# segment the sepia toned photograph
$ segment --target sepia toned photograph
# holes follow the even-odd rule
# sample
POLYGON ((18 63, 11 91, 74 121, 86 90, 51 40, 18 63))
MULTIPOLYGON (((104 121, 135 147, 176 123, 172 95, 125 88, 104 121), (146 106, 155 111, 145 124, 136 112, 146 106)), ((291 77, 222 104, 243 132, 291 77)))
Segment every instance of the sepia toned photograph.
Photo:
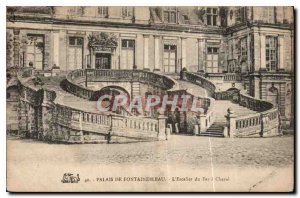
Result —
POLYGON ((6 6, 6 188, 8 192, 295 192, 295 187, 295 74, 295 20, 294 7, 289 6, 169 6, 6 6))

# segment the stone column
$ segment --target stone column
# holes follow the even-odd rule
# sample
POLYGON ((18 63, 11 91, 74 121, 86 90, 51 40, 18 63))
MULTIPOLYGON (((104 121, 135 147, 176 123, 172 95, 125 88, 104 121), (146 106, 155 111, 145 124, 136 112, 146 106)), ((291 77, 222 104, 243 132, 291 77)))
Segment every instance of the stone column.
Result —
POLYGON ((254 90, 253 93, 254 94, 253 97, 257 98, 261 98, 260 89, 260 78, 256 76, 255 76, 253 80, 254 84, 254 87, 251 88, 254 90))
POLYGON ((279 36, 278 39, 279 55, 279 59, 278 70, 284 71, 284 36, 279 36))
POLYGON ((225 116, 227 121, 227 127, 228 125, 227 130, 228 130, 227 134, 228 133, 231 139, 232 138, 235 136, 236 124, 236 115, 235 115, 233 110, 230 108, 228 108, 227 112, 229 113, 225 116))
POLYGON ((95 61, 94 58, 95 60, 94 56, 94 52, 93 48, 90 48, 90 54, 91 52, 90 57, 90 68, 95 69, 95 61))
POLYGON ((182 64, 180 69, 185 68, 187 67, 186 58, 186 38, 181 38, 181 45, 182 47, 181 52, 182 60, 182 64))
POLYGON ((260 34, 260 44, 262 45, 260 45, 261 65, 260 69, 261 71, 265 71, 266 69, 266 48, 265 50, 266 43, 265 38, 265 34, 260 34))
POLYGON ((154 36, 155 44, 155 55, 154 53, 155 57, 154 70, 155 71, 160 71, 160 37, 158 36, 154 36))
MULTIPOLYGON (((251 34, 248 34, 247 37, 247 51, 248 49, 247 56, 247 70, 250 71, 253 69, 253 70, 255 69, 251 68, 253 66, 251 62, 251 55, 252 51, 251 50, 251 34)), ((254 42, 253 43, 254 45, 254 42)))
POLYGON ((198 39, 198 71, 204 71, 204 56, 203 52, 204 48, 204 40, 202 39, 198 39))
POLYGON ((20 64, 20 30, 18 29, 14 29, 13 32, 14 36, 13 47, 14 45, 13 49, 14 55, 13 54, 14 60, 14 66, 16 66, 20 67, 19 62, 20 64))
POLYGON ((60 65, 59 62, 59 32, 53 32, 53 63, 52 67, 54 65, 58 66, 60 65))
POLYGON ((260 47, 261 45, 260 36, 258 32, 254 32, 253 35, 254 42, 253 40, 254 47, 253 45, 254 52, 253 57, 254 61, 253 70, 257 72, 258 71, 260 70, 261 60, 260 61, 261 57, 261 51, 260 47))
POLYGON ((144 35, 144 57, 143 61, 144 63, 144 67, 143 65, 144 70, 149 70, 149 35, 144 35))

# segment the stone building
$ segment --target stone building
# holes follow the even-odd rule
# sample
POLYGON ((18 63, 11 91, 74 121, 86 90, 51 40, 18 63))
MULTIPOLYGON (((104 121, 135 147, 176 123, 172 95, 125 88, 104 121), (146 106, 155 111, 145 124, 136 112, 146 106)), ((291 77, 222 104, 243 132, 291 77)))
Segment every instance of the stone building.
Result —
POLYGON ((7 7, 7 67, 34 67, 36 71, 44 72, 58 67, 61 71, 69 71, 86 68, 124 70, 132 68, 170 74, 179 73, 184 67, 190 72, 196 72, 217 83, 228 83, 225 91, 231 88, 247 89, 249 95, 259 99, 271 101, 279 107, 281 119, 287 126, 293 122, 294 66, 294 12, 293 7, 136 7, 81 7, 7 7), (233 73, 240 77, 224 82, 224 76, 233 73))

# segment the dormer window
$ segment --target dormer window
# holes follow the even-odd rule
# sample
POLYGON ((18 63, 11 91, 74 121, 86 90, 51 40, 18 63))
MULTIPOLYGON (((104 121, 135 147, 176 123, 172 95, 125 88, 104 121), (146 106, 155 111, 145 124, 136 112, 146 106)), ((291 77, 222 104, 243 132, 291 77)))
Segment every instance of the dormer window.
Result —
POLYGON ((131 7, 125 6, 127 7, 122 7, 122 17, 124 18, 128 18, 133 17, 133 7, 131 7))
POLYGON ((171 23, 176 23, 177 21, 177 14, 176 7, 168 7, 164 8, 163 14, 164 18, 164 22, 171 23))
POLYGON ((76 11, 77 15, 82 16, 84 15, 84 11, 85 7, 81 6, 77 7, 76 6, 76 11))
POLYGON ((237 9, 236 12, 236 21, 237 23, 241 23, 246 22, 247 18, 246 11, 246 7, 241 7, 237 9))
POLYGON ((188 15, 184 15, 186 14, 182 15, 183 17, 183 21, 186 25, 189 21, 189 19, 188 15))
POLYGON ((218 9, 216 8, 207 8, 206 11, 206 24, 212 26, 217 26, 217 25, 218 9))
POLYGON ((85 7, 83 6, 72 6, 74 7, 70 7, 67 12, 69 16, 73 16, 74 17, 79 16, 83 16, 85 13, 85 7))
POLYGON ((104 6, 99 6, 98 9, 98 13, 97 11, 98 15, 98 16, 103 17, 107 17, 108 15, 108 7, 104 6))
POLYGON ((263 7, 263 20, 268 23, 274 23, 275 21, 275 11, 274 7, 270 7, 270 6, 268 7, 263 7))

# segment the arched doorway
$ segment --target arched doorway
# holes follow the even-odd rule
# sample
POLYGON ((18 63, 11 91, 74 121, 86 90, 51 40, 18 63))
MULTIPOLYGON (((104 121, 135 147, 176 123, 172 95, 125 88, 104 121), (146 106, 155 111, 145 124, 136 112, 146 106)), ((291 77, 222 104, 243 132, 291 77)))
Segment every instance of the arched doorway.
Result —
POLYGON ((268 90, 267 95, 267 101, 271 102, 272 103, 277 106, 278 104, 278 88, 275 87, 273 82, 272 85, 268 90))
POLYGON ((248 72, 248 68, 247 63, 246 61, 242 61, 241 64, 241 73, 243 73, 248 72))
POLYGON ((104 109, 105 108, 109 107, 110 111, 112 107, 116 96, 121 95, 125 96, 127 98, 127 102, 126 102, 125 106, 128 106, 130 102, 130 95, 124 88, 117 86, 108 86, 103 88, 98 91, 94 92, 93 96, 91 98, 92 101, 98 101, 100 97, 106 95, 111 97, 109 98, 105 98, 100 102, 102 102, 101 105, 104 109))

